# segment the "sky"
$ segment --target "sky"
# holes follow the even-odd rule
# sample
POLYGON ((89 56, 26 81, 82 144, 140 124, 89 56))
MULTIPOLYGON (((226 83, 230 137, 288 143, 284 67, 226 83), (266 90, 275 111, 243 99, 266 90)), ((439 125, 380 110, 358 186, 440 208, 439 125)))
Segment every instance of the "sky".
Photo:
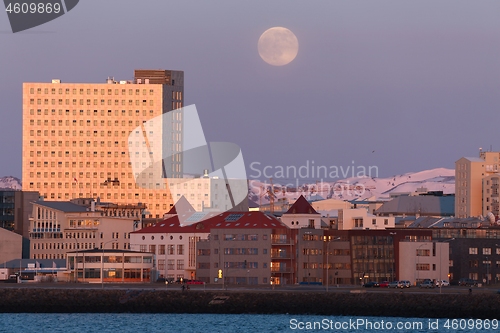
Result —
MULTIPOLYGON (((317 1, 259 0, 246 1, 82 0, 74 9, 57 19, 24 32, 12 34, 6 13, 0 13, 0 175, 21 177, 22 145, 22 82, 48 82, 55 78, 68 82, 104 82, 109 75, 118 80, 132 80, 134 69, 183 69, 185 77, 185 105, 196 104, 207 141, 232 142, 241 147, 249 176, 254 176, 268 165, 267 174, 272 176, 279 167, 323 166, 327 167, 376 166, 380 177, 441 167, 454 168, 454 162, 463 156, 477 156, 479 147, 500 151, 497 132, 500 115, 500 2, 496 0, 471 1, 451 0, 388 1, 382 0, 317 1), (286 27, 295 34, 299 43, 298 55, 289 65, 271 67, 258 55, 257 42, 263 32, 274 26, 286 27)), ((303 181, 315 181, 315 177, 304 177, 303 181)))

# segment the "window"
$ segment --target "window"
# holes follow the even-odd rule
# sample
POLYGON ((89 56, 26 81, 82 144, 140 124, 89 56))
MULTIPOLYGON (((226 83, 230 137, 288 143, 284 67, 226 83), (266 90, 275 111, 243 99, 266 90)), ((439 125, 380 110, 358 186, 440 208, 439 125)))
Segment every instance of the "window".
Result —
POLYGON ((177 246, 177 254, 179 255, 183 255, 183 246, 184 245, 180 244, 178 245, 177 246))
POLYGON ((491 255, 491 248, 483 248, 483 255, 491 255))
POLYGON ((178 261, 177 259, 177 270, 183 270, 184 268, 184 261, 183 259, 179 259, 178 261))
POLYGON ((355 218, 354 221, 354 227, 357 228, 362 228, 363 226, 363 219, 361 218, 355 218))
POLYGON ((416 256, 430 256, 430 250, 428 249, 417 249, 416 254, 416 256))
POLYGON ((476 248, 469 248, 469 254, 478 254, 478 249, 476 248))
POLYGON ((416 269, 417 271, 426 270, 430 270, 430 264, 425 264, 420 263, 416 264, 416 269))
POLYGON ((167 248, 167 254, 170 255, 174 255, 174 245, 168 245, 167 248))

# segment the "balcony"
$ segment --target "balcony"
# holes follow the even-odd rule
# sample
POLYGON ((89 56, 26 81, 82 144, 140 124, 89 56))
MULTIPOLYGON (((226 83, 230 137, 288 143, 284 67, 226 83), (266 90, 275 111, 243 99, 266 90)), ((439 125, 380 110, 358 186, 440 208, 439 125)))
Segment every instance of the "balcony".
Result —
POLYGON ((271 272, 272 274, 281 273, 292 273, 292 269, 291 268, 283 267, 271 267, 271 272))
POLYGON ((291 243, 289 239, 283 239, 275 238, 271 238, 271 244, 274 245, 291 245, 291 243))
POLYGON ((291 257, 290 253, 288 253, 285 251, 272 251, 271 254, 271 258, 274 259, 290 259, 291 257))

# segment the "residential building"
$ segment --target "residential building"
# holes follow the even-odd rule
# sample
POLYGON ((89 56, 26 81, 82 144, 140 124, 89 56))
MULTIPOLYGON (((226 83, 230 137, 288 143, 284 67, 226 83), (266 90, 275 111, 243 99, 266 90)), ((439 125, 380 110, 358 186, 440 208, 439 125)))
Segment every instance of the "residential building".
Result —
POLYGON ((304 197, 305 196, 300 196, 288 210, 288 211, 281 216, 281 221, 288 227, 292 229, 309 228, 314 228, 321 229, 321 214, 318 213, 304 197))
POLYGON ((495 221, 500 217, 499 189, 500 181, 500 173, 495 173, 484 177, 482 180, 482 208, 483 216, 487 216, 495 221))
MULTIPOLYGON (((499 164, 500 152, 489 152, 480 150, 479 157, 463 157, 455 162, 455 216, 461 218, 476 216, 485 216, 490 212, 492 207, 487 211, 486 206, 492 206, 484 199, 492 197, 494 187, 487 184, 484 188, 485 191, 490 190, 492 194, 486 193, 486 197, 483 197, 483 179, 498 173, 499 171, 499 164)), ((487 181, 492 181, 493 186, 493 179, 487 179, 487 181)), ((495 215, 497 219, 499 215, 495 215)))
POLYGON ((91 202, 90 207, 76 204, 72 202, 50 201, 35 201, 33 205, 33 212, 30 221, 30 243, 31 250, 30 257, 34 259, 65 259, 68 252, 86 250, 97 248, 106 248, 108 244, 111 249, 121 249, 126 250, 130 248, 130 233, 140 228, 141 213, 144 209, 144 205, 127 205, 91 202))
POLYGON ((398 279, 410 281, 414 281, 416 285, 420 284, 423 280, 428 279, 436 281, 441 280, 449 281, 449 264, 450 260, 449 251, 449 243, 436 241, 418 242, 399 242, 399 249, 400 257, 405 259, 399 261, 398 279))
POLYGON ((23 164, 22 178, 24 191, 38 191, 45 199, 55 201, 66 201, 77 198, 99 198, 119 204, 145 202, 153 217, 159 217, 169 210, 173 200, 166 184, 150 184, 149 180, 151 171, 161 174, 163 178, 176 178, 182 174, 182 114, 175 110, 183 107, 184 95, 184 75, 182 71, 164 70, 135 70, 133 81, 116 81, 110 78, 104 83, 63 83, 59 80, 54 80, 50 83, 23 83, 23 164), (147 163, 148 156, 130 156, 129 148, 146 145, 156 152, 161 151, 165 157, 162 163, 155 163, 154 170, 133 174, 133 163, 147 163), (170 134, 166 143, 159 139, 153 146, 145 139, 154 132, 166 131, 170 134), (144 128, 143 123, 165 114, 155 126, 144 128))
POLYGON ((462 278, 469 278, 475 280, 479 283, 487 284, 500 283, 500 228, 497 226, 491 226, 486 223, 482 224, 475 221, 466 221, 464 222, 450 223, 445 227, 442 226, 432 229, 433 239, 444 241, 448 241, 450 254, 449 260, 450 272, 450 282, 456 284, 462 278))
POLYGON ((197 221, 206 215, 211 216, 219 215, 221 213, 197 213, 191 212, 181 218, 188 223, 182 226, 176 211, 177 204, 166 214, 167 218, 141 230, 131 233, 130 237, 131 249, 137 251, 155 254, 157 273, 157 278, 165 278, 170 280, 193 279, 197 278, 196 269, 196 245, 198 241, 208 238, 212 224, 207 220, 197 221))
POLYGON ((369 230, 379 230, 383 229, 394 228, 395 224, 395 220, 394 217, 386 216, 376 216, 370 213, 364 208, 356 208, 354 209, 343 209, 339 210, 338 215, 338 230, 362 229, 369 230))
POLYGON ((273 216, 260 212, 227 212, 216 216, 206 221, 211 224, 210 237, 197 243, 197 263, 196 278, 207 283, 216 283, 222 286, 230 284, 272 285, 293 284, 296 280, 295 269, 296 261, 295 257, 294 238, 288 227, 273 216))

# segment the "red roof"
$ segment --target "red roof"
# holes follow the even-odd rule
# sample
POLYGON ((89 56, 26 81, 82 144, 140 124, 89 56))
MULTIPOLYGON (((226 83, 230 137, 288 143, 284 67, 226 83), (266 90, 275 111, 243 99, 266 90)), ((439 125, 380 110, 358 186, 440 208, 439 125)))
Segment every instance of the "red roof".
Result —
POLYGON ((196 219, 205 219, 200 222, 196 222, 189 225, 181 226, 177 216, 170 217, 149 227, 133 232, 135 234, 168 233, 195 233, 210 232, 210 228, 225 228, 248 229, 257 229, 268 228, 272 229, 279 228, 289 228, 275 217, 266 214, 262 212, 246 212, 230 212, 218 213, 220 212, 202 213, 198 211, 185 220, 189 222, 196 219))
POLYGON ((290 208, 285 214, 318 214, 306 199, 301 195, 290 208))

